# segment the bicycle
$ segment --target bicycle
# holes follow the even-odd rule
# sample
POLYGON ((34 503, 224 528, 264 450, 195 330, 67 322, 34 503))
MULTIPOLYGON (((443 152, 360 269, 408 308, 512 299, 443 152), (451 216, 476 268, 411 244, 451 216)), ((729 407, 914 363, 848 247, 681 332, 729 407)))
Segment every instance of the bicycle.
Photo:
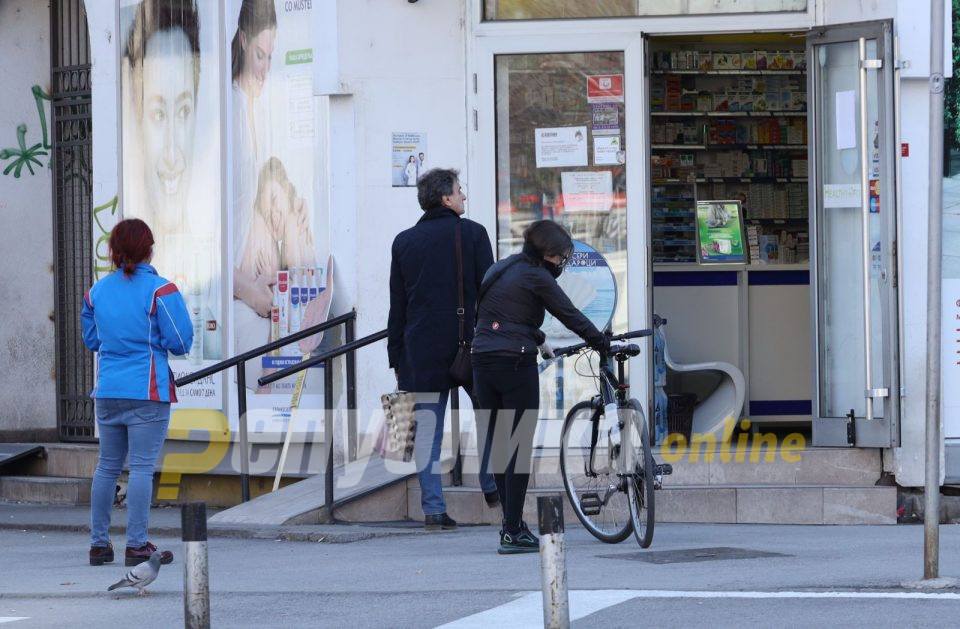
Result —
MULTIPOLYGON (((672 465, 655 463, 651 451, 650 436, 641 405, 635 398, 628 398, 629 385, 625 382, 624 365, 628 359, 641 353, 636 344, 616 345, 611 344, 607 353, 600 356, 599 393, 590 399, 575 404, 566 415, 561 436, 560 464, 565 491, 579 520, 592 535, 605 543, 620 543, 633 532, 641 548, 649 547, 653 539, 655 512, 654 490, 661 488, 662 476, 672 473, 672 465), (617 374, 612 370, 611 361, 617 362, 617 374)), ((612 343, 652 335, 653 331, 646 329, 608 337, 612 343)), ((576 355, 588 348, 586 342, 554 350, 554 357, 576 355)))

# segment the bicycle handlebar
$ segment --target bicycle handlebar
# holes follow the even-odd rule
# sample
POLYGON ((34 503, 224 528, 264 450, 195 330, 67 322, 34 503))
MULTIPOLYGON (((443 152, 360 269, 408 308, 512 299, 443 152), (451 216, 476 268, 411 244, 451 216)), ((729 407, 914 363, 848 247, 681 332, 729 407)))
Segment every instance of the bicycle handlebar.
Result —
MULTIPOLYGON (((618 335, 608 336, 610 342, 621 341, 636 338, 650 336, 654 333, 652 329, 643 329, 624 333, 618 335)), ((588 343, 585 342, 574 345, 552 349, 555 357, 561 357, 577 353, 588 347, 588 343)))

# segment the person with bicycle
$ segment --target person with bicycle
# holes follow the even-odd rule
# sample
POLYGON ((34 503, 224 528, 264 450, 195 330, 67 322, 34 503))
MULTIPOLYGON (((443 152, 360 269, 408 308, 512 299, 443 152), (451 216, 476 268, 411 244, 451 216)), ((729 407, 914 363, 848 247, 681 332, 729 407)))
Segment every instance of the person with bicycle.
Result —
POLYGON ((479 435, 483 435, 482 470, 493 469, 503 511, 503 520, 498 554, 538 552, 539 541, 521 519, 528 482, 533 438, 539 415, 539 381, 537 365, 538 347, 545 357, 553 357, 541 328, 547 311, 598 351, 605 352, 610 341, 571 302, 556 281, 573 251, 572 238, 561 225, 548 220, 532 222, 525 230, 522 251, 498 262, 488 269, 479 291, 477 321, 472 352, 475 392, 478 402, 479 435))

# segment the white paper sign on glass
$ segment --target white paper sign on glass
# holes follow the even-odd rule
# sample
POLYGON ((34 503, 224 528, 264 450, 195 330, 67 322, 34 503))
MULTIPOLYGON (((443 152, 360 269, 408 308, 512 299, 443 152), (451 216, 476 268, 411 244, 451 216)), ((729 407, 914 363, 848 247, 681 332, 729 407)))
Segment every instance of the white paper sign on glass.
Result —
POLYGON ((836 146, 837 150, 856 148, 857 144, 856 137, 856 91, 839 91, 835 93, 836 121, 836 146))
POLYGON ((587 166, 588 162, 587 149, 587 126, 578 126, 576 127, 541 128, 535 129, 535 140, 536 164, 537 168, 564 167, 574 167, 587 166))
POLYGON ((561 173, 561 185, 564 207, 565 211, 570 213, 581 212, 608 212, 613 205, 612 175, 611 171, 570 171, 561 173))
POLYGON ((623 163, 622 159, 623 157, 621 139, 619 135, 605 136, 595 136, 593 140, 594 144, 594 165, 615 165, 623 163))
POLYGON ((824 184, 823 189, 823 204, 824 208, 857 208, 861 206, 861 186, 858 184, 824 184))

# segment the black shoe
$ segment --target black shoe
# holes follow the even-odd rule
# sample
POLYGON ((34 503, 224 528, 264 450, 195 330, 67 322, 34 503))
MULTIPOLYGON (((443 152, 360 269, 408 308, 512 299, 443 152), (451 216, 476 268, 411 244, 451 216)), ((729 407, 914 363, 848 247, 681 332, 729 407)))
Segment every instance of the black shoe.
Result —
POLYGON ((484 492, 484 496, 486 503, 489 508, 495 508, 501 505, 498 490, 494 490, 490 492, 484 492))
POLYGON ((538 552, 539 548, 539 539, 529 531, 525 523, 521 523, 521 530, 517 533, 509 533, 505 531, 500 531, 500 546, 498 550, 498 554, 514 554, 538 552))
POLYGON ((425 530, 455 530, 457 527, 457 522, 451 518, 445 513, 429 515, 425 515, 425 530))

